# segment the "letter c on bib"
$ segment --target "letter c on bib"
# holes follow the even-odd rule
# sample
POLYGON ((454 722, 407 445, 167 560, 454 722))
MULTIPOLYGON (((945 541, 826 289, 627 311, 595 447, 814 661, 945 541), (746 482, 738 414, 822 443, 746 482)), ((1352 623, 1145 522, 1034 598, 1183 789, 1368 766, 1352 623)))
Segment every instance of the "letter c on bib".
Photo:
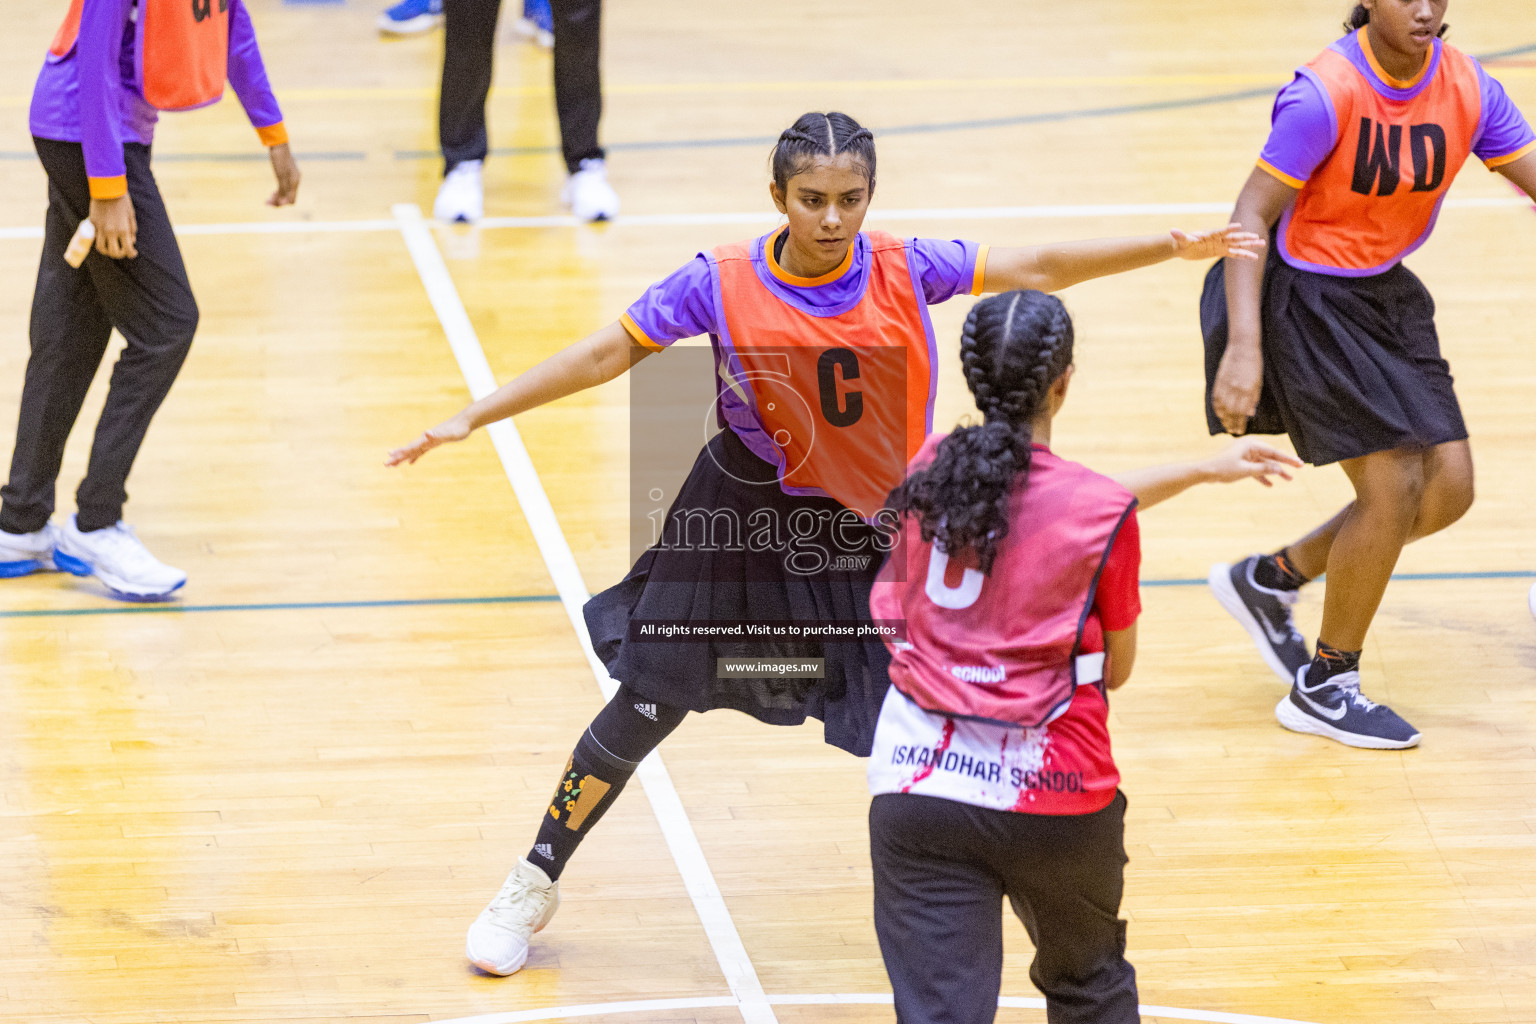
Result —
POLYGON ((935 543, 931 550, 925 588, 926 595, 937 606, 953 610, 964 609, 974 604, 979 598, 986 576, 976 569, 965 568, 960 585, 952 588, 946 585, 945 580, 949 558, 935 543))

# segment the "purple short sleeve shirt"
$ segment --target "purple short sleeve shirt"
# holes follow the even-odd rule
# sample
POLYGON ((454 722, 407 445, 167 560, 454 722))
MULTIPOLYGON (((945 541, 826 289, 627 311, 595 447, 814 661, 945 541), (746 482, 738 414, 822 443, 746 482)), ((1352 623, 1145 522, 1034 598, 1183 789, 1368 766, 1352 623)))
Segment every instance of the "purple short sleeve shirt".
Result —
MULTIPOLYGON (((621 322, 640 343, 659 350, 683 338, 722 333, 718 321, 717 287, 711 254, 702 252, 673 274, 651 286, 625 313, 621 322)), ((960 294, 978 293, 985 264, 986 247, 968 241, 912 238, 905 241, 907 261, 926 302, 932 306, 960 294)), ((752 246, 760 269, 760 279, 776 297, 812 315, 835 316, 857 304, 867 285, 870 262, 870 242, 862 232, 855 241, 851 260, 843 273, 833 280, 810 286, 793 284, 769 271, 765 245, 773 234, 757 239, 752 246)))

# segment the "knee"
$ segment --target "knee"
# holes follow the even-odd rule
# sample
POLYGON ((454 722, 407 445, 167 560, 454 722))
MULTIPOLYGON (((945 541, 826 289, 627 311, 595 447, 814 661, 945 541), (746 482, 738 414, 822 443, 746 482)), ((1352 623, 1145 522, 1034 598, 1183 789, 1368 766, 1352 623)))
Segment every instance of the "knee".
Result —
POLYGON ((1426 477, 1422 463, 1417 459, 1398 459, 1375 468, 1357 487, 1357 505, 1377 522, 1395 522, 1405 530, 1410 529, 1420 517, 1426 494, 1426 477))

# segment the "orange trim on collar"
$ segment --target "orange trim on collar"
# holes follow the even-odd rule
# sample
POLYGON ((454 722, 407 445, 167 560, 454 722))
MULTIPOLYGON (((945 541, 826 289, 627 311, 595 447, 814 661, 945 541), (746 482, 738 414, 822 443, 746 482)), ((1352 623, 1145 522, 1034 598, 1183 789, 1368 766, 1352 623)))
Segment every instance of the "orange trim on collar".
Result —
POLYGON ((1433 41, 1431 45, 1431 51, 1425 55, 1424 64, 1413 79, 1406 81, 1394 78, 1385 71, 1376 58, 1371 48, 1366 27, 1362 27, 1356 31, 1362 51, 1371 69, 1383 83, 1394 89, 1405 90, 1413 88, 1423 80, 1433 62, 1433 41))
POLYGON ((779 264, 775 255, 776 241, 779 234, 786 230, 789 225, 784 225, 774 231, 765 241, 765 253, 769 269, 774 277, 787 284, 798 287, 814 287, 831 283, 845 274, 851 268, 857 237, 850 244, 843 260, 837 267, 825 274, 814 278, 798 277, 787 272, 779 264))

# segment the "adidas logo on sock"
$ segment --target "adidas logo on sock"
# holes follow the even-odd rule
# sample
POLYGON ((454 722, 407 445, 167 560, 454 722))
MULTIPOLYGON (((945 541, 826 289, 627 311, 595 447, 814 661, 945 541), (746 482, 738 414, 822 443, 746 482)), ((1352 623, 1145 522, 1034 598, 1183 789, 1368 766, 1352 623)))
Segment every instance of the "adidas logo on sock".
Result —
POLYGON ((535 844, 533 849, 534 853, 540 857, 550 861, 554 861, 554 852, 551 844, 545 843, 535 844))
POLYGON ((658 721, 656 705, 638 703, 633 706, 636 711, 654 722, 658 721))

